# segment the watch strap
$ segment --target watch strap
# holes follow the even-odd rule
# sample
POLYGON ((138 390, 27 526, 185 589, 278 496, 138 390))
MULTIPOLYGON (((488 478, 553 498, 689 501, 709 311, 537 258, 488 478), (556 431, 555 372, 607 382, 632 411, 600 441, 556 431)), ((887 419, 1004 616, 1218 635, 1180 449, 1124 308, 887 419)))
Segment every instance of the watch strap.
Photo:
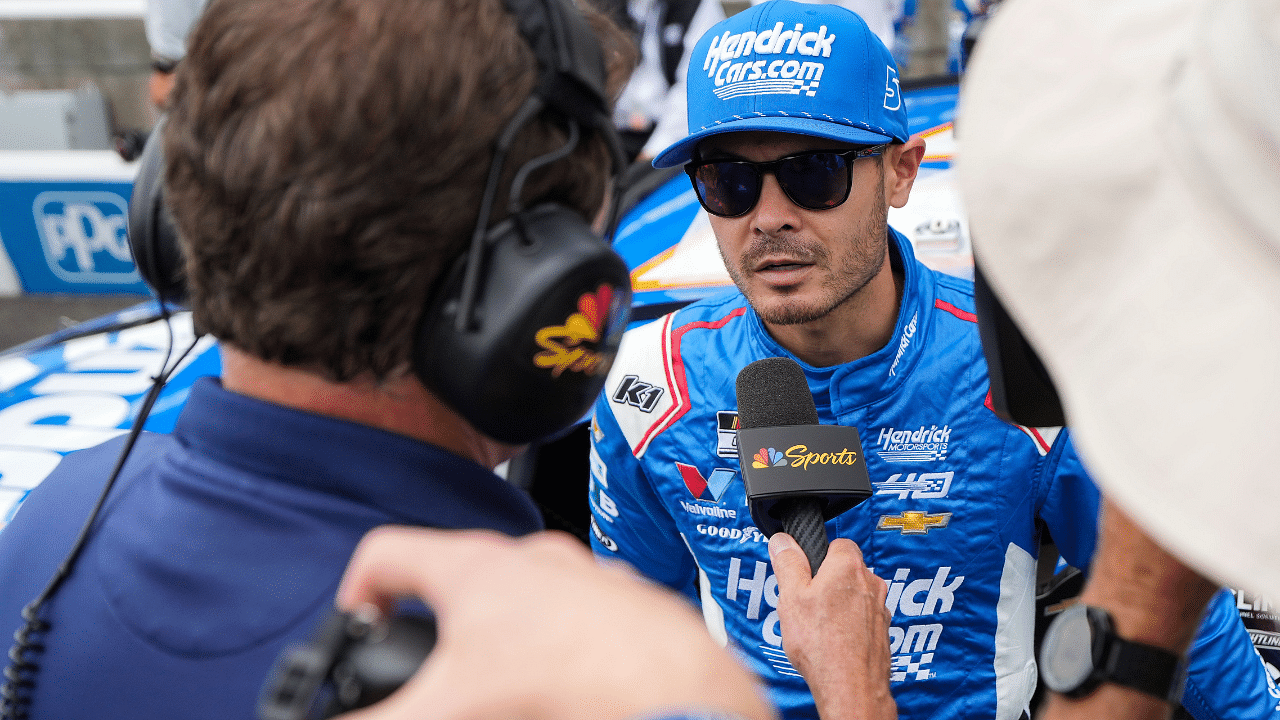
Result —
POLYGON ((1104 681, 1134 689, 1176 705, 1180 701, 1185 681, 1185 662, 1181 656, 1169 650, 1139 642, 1127 640, 1113 634, 1107 659, 1101 673, 1104 681))

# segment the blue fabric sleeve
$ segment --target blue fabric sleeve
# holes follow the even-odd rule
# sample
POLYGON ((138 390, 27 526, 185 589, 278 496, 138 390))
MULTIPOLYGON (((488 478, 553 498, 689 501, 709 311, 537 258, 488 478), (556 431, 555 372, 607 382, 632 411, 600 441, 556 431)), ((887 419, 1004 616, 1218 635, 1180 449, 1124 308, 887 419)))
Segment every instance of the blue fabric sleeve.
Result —
POLYGON ((1068 563, 1087 572, 1096 545, 1101 497, 1098 489, 1086 471, 1074 449, 1069 430, 1063 428, 1041 465, 1038 484, 1038 515, 1046 524, 1059 551, 1068 563))
POLYGON ((1225 588, 1214 597, 1206 611, 1191 649, 1183 705, 1198 720, 1260 720, 1280 718, 1280 692, 1271 680, 1260 657, 1254 648, 1236 608, 1233 594, 1225 588))
POLYGON ((697 567, 674 522, 652 486, 639 461, 634 456, 614 418, 607 398, 602 396, 597 402, 591 432, 589 496, 592 518, 591 541, 594 552, 600 557, 625 560, 642 574, 664 584, 698 603, 697 567))
MULTIPOLYGON (((1233 595, 1224 589, 1210 603, 1189 653, 1188 675, 1182 703, 1197 720, 1280 720, 1280 693, 1271 681, 1235 607, 1233 595)), ((1071 564, 1087 572, 1096 547, 1101 496, 1075 451, 1068 432, 1063 430, 1044 464, 1040 514, 1045 521, 1063 557, 1071 564)))

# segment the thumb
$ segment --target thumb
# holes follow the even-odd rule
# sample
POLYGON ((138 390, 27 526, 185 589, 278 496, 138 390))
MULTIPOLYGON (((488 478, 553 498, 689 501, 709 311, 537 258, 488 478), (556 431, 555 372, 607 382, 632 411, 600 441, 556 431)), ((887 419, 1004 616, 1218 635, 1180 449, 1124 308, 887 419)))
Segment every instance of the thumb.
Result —
POLYGON ((803 550, 793 538, 784 532, 777 532, 769 539, 769 554, 778 583, 780 592, 787 587, 807 585, 812 579, 812 573, 809 561, 803 550))

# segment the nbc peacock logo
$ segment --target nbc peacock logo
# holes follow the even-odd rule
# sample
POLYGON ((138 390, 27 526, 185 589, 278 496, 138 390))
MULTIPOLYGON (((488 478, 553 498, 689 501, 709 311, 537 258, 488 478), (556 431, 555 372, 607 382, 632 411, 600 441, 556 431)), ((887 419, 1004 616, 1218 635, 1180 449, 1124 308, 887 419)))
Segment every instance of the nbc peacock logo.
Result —
POLYGON ((773 448, 762 448, 752 457, 752 468, 764 468, 774 466, 784 466, 788 464, 786 459, 782 453, 773 448))
POLYGON ((620 304, 612 286, 602 283, 594 293, 584 293, 578 298, 576 311, 569 316, 564 325, 543 327, 535 334, 535 341, 542 350, 534 356, 533 363, 538 367, 551 369, 552 377, 558 378, 566 371, 580 372, 589 376, 608 371, 608 358, 593 348, 603 341, 609 327, 613 325, 620 313, 620 304))

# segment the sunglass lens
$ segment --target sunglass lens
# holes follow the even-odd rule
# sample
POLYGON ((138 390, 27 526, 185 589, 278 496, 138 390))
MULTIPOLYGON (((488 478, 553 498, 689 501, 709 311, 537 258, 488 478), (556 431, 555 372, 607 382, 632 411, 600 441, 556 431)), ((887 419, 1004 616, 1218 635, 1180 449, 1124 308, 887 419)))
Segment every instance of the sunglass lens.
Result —
POLYGON ((776 176, 782 189, 794 202, 802 207, 816 210, 836 207, 846 200, 850 189, 849 163, 845 156, 834 153, 813 153, 788 158, 777 167, 776 176))
POLYGON ((702 165, 697 168, 695 178, 699 197, 706 209, 713 214, 728 217, 740 216, 750 210, 758 198, 760 189, 760 174, 748 164, 732 162, 721 162, 702 165))

